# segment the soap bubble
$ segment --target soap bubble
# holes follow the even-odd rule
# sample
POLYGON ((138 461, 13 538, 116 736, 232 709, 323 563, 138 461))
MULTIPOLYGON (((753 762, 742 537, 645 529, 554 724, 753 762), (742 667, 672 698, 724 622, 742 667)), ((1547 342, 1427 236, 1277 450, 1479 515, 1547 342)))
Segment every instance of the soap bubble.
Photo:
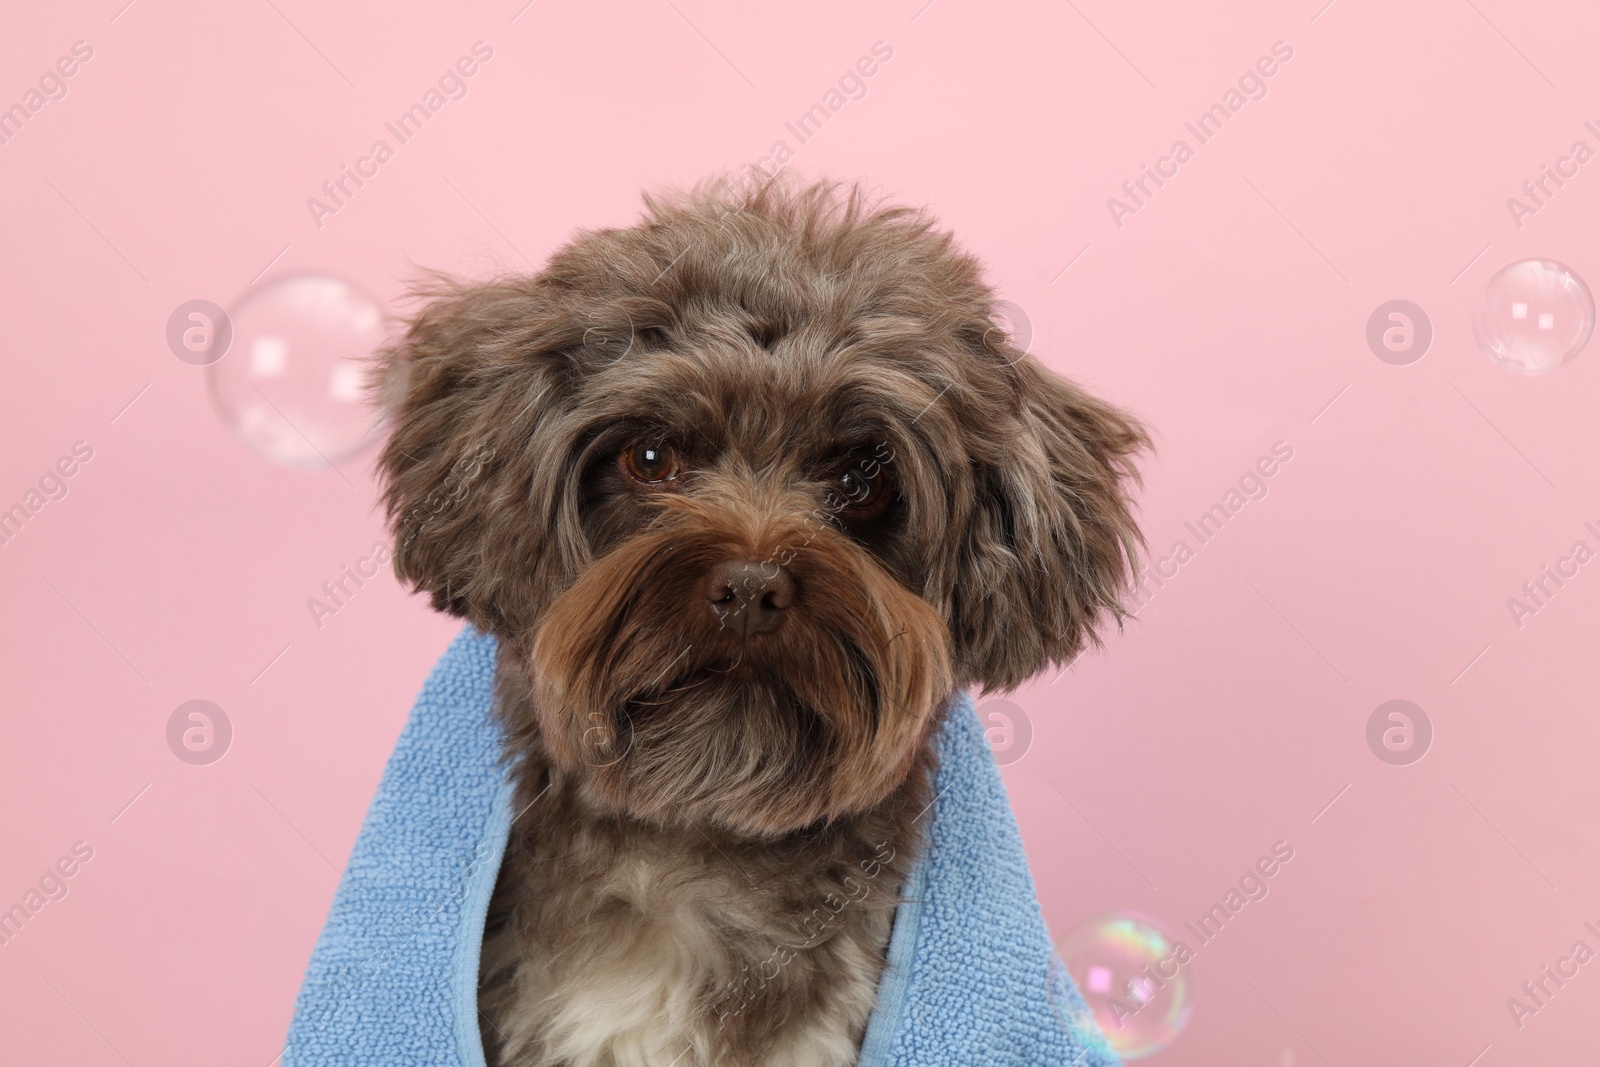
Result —
POLYGON ((1155 920, 1129 912, 1109 912, 1090 917, 1058 941, 1059 954, 1111 1049, 1126 1060, 1151 1055, 1170 1045, 1187 1023, 1192 1009, 1193 989, 1189 965, 1194 951, 1164 931, 1155 920))
POLYGON ((1065 964, 1058 953, 1053 953, 1045 972, 1046 998, 1054 1014, 1057 1024, 1067 1036, 1074 1047, 1090 1052, 1105 1054, 1112 1051, 1095 1017, 1080 993, 1075 987, 1065 964))
POLYGON ((1595 305, 1591 293, 1581 279, 1567 267, 1550 260, 1533 259, 1515 263, 1499 271, 1489 282, 1473 319, 1478 344, 1492 360, 1504 368, 1527 375, 1546 373, 1573 359, 1587 344, 1594 327, 1595 305))
POLYGON ((282 278, 243 296, 229 312, 234 337, 227 355, 210 367, 212 395, 227 421, 244 441, 268 458, 288 466, 321 468, 359 452, 376 434, 381 417, 365 400, 364 385, 371 354, 387 337, 379 305, 349 283, 333 277, 307 274, 282 278))

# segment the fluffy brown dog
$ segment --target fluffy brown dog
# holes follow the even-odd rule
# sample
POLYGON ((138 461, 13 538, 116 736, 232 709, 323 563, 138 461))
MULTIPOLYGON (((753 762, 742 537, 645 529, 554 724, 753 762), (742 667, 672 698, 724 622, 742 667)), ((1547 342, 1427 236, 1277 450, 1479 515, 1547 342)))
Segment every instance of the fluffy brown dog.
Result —
POLYGON ((539 274, 468 285, 441 281, 401 342, 383 356, 383 390, 396 427, 380 459, 400 576, 500 642, 497 699, 519 788, 518 811, 484 937, 479 1001, 489 1062, 522 1067, 843 1067, 854 1064, 876 991, 900 886, 917 852, 934 770, 932 738, 947 700, 960 687, 1011 688, 1052 662, 1068 662, 1118 608, 1140 538, 1130 514, 1131 457, 1149 442, 1137 423, 1019 353, 990 319, 995 300, 977 265, 917 210, 871 208, 859 192, 828 185, 738 191, 717 183, 687 195, 651 199, 638 226, 581 234, 539 274))

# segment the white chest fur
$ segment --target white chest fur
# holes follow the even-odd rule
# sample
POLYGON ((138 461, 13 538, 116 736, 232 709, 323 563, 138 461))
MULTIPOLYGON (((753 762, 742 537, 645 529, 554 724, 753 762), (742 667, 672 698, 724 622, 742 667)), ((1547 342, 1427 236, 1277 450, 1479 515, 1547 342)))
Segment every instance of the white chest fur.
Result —
POLYGON ((484 996, 486 1035, 499 1042, 506 1067, 755 1067, 731 1051, 723 1027, 744 1011, 773 1011, 771 994, 781 990, 780 1009, 787 1018, 758 1062, 764 1067, 852 1067, 876 996, 893 910, 843 904, 815 943, 798 947, 775 935, 770 894, 743 882, 731 863, 708 866, 663 848, 624 856, 585 885, 552 880, 537 923, 521 925, 531 943, 520 943, 512 928, 485 939, 485 974, 517 956, 508 984, 484 996), (570 916, 565 930, 551 929, 551 919, 563 912, 570 916))

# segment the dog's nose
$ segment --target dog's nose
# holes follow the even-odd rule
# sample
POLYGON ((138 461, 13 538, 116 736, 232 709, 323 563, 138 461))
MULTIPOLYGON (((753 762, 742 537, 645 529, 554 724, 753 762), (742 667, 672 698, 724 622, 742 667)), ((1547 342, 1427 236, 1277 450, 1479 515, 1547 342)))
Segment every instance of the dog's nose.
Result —
POLYGON ((744 636, 773 631, 782 624, 785 611, 795 602, 795 583, 787 571, 773 561, 726 560, 712 566, 707 573, 704 594, 722 627, 744 636))

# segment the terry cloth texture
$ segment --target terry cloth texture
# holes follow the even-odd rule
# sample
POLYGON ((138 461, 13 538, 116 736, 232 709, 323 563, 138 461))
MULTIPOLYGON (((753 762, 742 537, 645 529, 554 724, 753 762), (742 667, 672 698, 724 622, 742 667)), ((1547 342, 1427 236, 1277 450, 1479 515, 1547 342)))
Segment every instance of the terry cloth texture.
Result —
MULTIPOLYGON (((285 1067, 436 1065, 483 1067, 476 998, 479 951, 486 912, 513 818, 511 781, 501 761, 501 733, 491 711, 496 642, 468 627, 451 645, 430 675, 392 754, 349 861, 299 994, 282 1062, 285 1067)), ((897 911, 879 998, 864 1040, 859 1067, 1118 1067, 1052 948, 1007 796, 970 697, 957 694, 938 737, 940 764, 926 850, 916 862, 897 911)))

